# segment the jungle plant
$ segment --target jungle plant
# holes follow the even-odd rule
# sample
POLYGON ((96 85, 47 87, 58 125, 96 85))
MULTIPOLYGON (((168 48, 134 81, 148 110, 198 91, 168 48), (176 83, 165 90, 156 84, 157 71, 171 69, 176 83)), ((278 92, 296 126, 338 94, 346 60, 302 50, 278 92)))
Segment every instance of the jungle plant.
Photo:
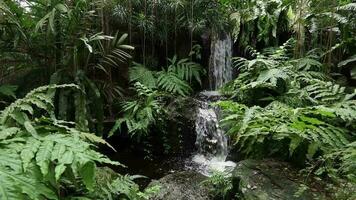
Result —
POLYGON ((224 110, 226 115, 222 122, 229 129, 228 133, 233 139, 240 150, 249 156, 263 157, 267 155, 272 156, 278 154, 281 158, 286 159, 298 155, 303 155, 301 162, 314 161, 321 159, 312 171, 318 175, 327 174, 331 177, 337 177, 341 175, 351 181, 355 181, 351 165, 355 165, 352 156, 343 156, 352 154, 355 137, 353 133, 354 128, 356 105, 355 99, 356 92, 349 88, 336 84, 331 77, 327 75, 324 67, 313 54, 307 57, 291 60, 286 57, 288 50, 284 46, 273 54, 268 56, 258 53, 255 59, 249 60, 240 58, 236 59, 236 64, 241 73, 237 79, 227 86, 226 91, 238 102, 224 101, 219 103, 220 107, 224 110))
POLYGON ((140 141, 143 137, 148 138, 153 131, 159 138, 162 139, 166 153, 170 147, 169 141, 167 141, 167 122, 176 120, 174 114, 168 112, 171 103, 178 97, 186 97, 192 91, 191 84, 196 83, 201 84, 201 77, 205 72, 199 64, 189 61, 189 59, 180 59, 179 61, 175 55, 173 58, 169 60, 170 65, 161 71, 154 71, 139 63, 134 63, 129 72, 131 82, 133 85, 132 89, 135 94, 130 98, 125 99, 120 105, 122 117, 118 119, 108 135, 112 136, 118 129, 121 133, 123 125, 128 128, 128 133, 140 141))
POLYGON ((131 82, 139 82, 145 85, 150 88, 157 88, 163 92, 169 93, 174 95, 187 96, 192 91, 191 84, 195 82, 201 85, 201 78, 205 73, 204 69, 198 64, 187 59, 182 59, 178 60, 176 55, 172 59, 168 59, 169 63, 167 69, 163 69, 160 71, 156 71, 150 70, 145 66, 137 63, 131 68, 130 72, 130 76, 131 82))
POLYGON ((157 91, 151 89, 147 87, 139 82, 134 83, 134 90, 137 96, 131 101, 126 101, 122 103, 123 118, 118 119, 109 134, 109 137, 113 135, 115 131, 121 128, 122 124, 126 125, 130 134, 139 138, 148 134, 151 127, 159 122, 159 121, 163 121, 166 114, 164 109, 164 105, 159 96, 157 91))
POLYGON ((118 81, 112 74, 122 69, 118 66, 126 65, 126 61, 131 57, 129 53, 134 47, 124 44, 128 34, 121 35, 116 31, 108 30, 108 18, 103 11, 110 6, 109 1, 80 1, 70 2, 61 0, 43 2, 27 1, 21 3, 17 1, 4 1, 0 2, 1 18, 1 62, 5 64, 1 65, 1 79, 8 80, 20 71, 25 83, 19 83, 20 88, 26 92, 31 89, 27 85, 61 84, 74 83, 81 87, 83 92, 75 92, 75 105, 69 105, 71 94, 67 91, 58 93, 58 108, 59 118, 65 120, 74 120, 67 113, 75 112, 78 128, 82 128, 87 127, 101 135, 103 131, 102 124, 105 114, 113 116, 112 104, 114 100, 122 96, 122 90, 118 81), (96 14, 100 15, 100 24, 97 20, 96 14), (77 111, 70 110, 78 107, 77 111))
MULTIPOLYGON (((95 193, 95 175, 98 163, 110 165, 121 165, 120 163, 112 161, 97 151, 95 146, 102 144, 112 147, 102 139, 93 134, 81 131, 75 128, 75 123, 65 121, 56 119, 54 112, 53 98, 56 89, 72 88, 79 89, 76 85, 71 84, 67 85, 55 85, 45 86, 35 89, 29 93, 23 98, 17 100, 1 112, 0 117, 0 145, 1 151, 0 155, 1 159, 0 164, 0 198, 12 200, 19 199, 60 199, 64 198, 73 199, 84 198, 91 193, 95 193), (75 192, 69 192, 75 184, 75 192)), ((123 195, 130 199, 142 199, 138 197, 133 197, 134 193, 140 194, 135 185, 127 175, 125 178, 118 178, 113 183, 108 182, 111 189, 106 194, 123 195), (127 189, 119 189, 123 187, 127 189)))
MULTIPOLYGON (((113 81, 112 72, 115 70, 124 62, 131 57, 126 51, 134 48, 123 43, 127 37, 127 33, 119 37, 117 33, 114 37, 109 36, 98 33, 88 38, 84 37, 80 38, 82 42, 77 49, 82 49, 86 61, 84 69, 77 69, 74 73, 67 69, 59 70, 51 76, 51 83, 54 84, 69 83, 74 82, 82 88, 81 92, 74 92, 75 97, 74 102, 75 106, 69 105, 71 101, 69 91, 60 91, 58 97, 58 111, 61 119, 68 119, 66 113, 70 112, 70 107, 75 108, 75 119, 79 127, 87 127, 101 135, 103 134, 103 123, 105 111, 109 112, 109 116, 112 116, 112 105, 114 100, 122 96, 122 89, 114 79, 113 81), (90 74, 100 73, 105 79, 95 77, 90 74), (88 121, 93 122, 89 124, 96 124, 96 126, 88 126, 88 121), (108 106, 104 107, 104 103, 108 106), (102 100, 106 98, 105 102, 102 100)), ((81 63, 78 59, 75 63, 81 63)))
POLYGON ((231 189, 233 188, 232 181, 231 177, 228 176, 230 175, 224 172, 213 172, 212 176, 210 177, 206 180, 201 183, 202 184, 210 188, 211 195, 212 195, 214 199, 229 199, 230 197, 228 195, 231 189))

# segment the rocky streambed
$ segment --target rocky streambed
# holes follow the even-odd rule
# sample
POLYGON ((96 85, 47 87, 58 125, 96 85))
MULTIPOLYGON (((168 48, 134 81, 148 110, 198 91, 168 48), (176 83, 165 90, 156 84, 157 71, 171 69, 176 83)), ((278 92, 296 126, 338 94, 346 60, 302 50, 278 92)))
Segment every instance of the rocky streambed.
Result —
MULTIPOLYGON (((274 160, 255 160, 249 159, 238 162, 230 177, 226 177, 232 181, 232 187, 227 193, 224 199, 260 200, 301 200, 328 199, 317 187, 304 184, 304 177, 300 176, 297 169, 295 169, 286 163, 274 160)), ((202 184, 209 178, 197 172, 193 171, 182 171, 167 175, 160 179, 152 181, 149 186, 159 185, 161 189, 151 200, 199 200, 222 199, 222 197, 214 197, 212 191, 215 186, 211 184, 202 184)))

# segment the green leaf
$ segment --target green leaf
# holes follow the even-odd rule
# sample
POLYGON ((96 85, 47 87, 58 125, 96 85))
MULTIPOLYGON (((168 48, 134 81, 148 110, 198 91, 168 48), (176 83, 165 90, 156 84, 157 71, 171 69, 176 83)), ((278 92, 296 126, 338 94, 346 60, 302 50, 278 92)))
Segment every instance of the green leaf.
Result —
POLYGON ((58 4, 54 7, 62 13, 67 13, 68 11, 68 9, 66 5, 62 4, 58 4))
POLYGON ((308 147, 307 158, 311 160, 312 160, 313 157, 317 151, 319 147, 319 144, 317 143, 311 143, 308 147))
POLYGON ((119 47, 123 49, 132 50, 136 49, 132 46, 128 45, 120 45, 119 47))
POLYGON ((64 172, 66 169, 66 168, 65 164, 59 164, 61 165, 57 165, 55 168, 55 178, 57 182, 61 177, 61 176, 64 172))
POLYGON ((0 95, 10 96, 11 97, 16 98, 16 96, 15 92, 18 88, 18 86, 12 85, 0 85, 0 95))
POLYGON ((96 166, 94 162, 88 162, 81 168, 80 172, 82 179, 86 187, 90 190, 92 190, 95 181, 94 176, 95 178, 95 170, 96 166))
POLYGON ((25 128, 33 137, 38 138, 38 135, 36 130, 32 125, 30 121, 26 121, 25 123, 24 121, 24 126, 25 128))
POLYGON ((35 156, 35 155, 39 148, 41 143, 37 140, 33 138, 29 138, 25 147, 21 152, 21 154, 20 154, 23 165, 23 168, 26 173, 27 168, 29 167, 32 160, 35 156))
POLYGON ((132 82, 139 82, 146 86, 150 88, 156 88, 156 79, 154 76, 154 72, 148 69, 144 66, 138 63, 133 62, 134 66, 130 68, 129 73, 131 83, 132 82))
POLYGON ((339 69, 341 67, 343 67, 349 64, 349 63, 356 62, 356 55, 354 55, 345 60, 339 63, 338 65, 339 69))
POLYGON ((36 155, 36 160, 37 164, 40 168, 43 175, 46 176, 48 173, 49 166, 52 152, 53 151, 54 143, 54 142, 49 140, 45 140, 41 145, 36 155))
POLYGON ((5 128, 1 130, 0 128, 0 140, 6 139, 14 135, 15 135, 21 131, 19 128, 15 127, 10 127, 12 128, 5 128))
POLYGON ((296 148, 301 144, 302 140, 302 138, 298 137, 293 137, 291 140, 289 147, 290 156, 292 156, 296 148))

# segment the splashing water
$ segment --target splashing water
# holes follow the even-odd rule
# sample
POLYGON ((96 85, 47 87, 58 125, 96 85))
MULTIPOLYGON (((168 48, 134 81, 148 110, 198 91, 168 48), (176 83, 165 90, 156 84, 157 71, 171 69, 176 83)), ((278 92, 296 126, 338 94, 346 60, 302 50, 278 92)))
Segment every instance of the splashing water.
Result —
POLYGON ((210 176, 214 171, 227 172, 231 171, 236 165, 235 163, 230 161, 226 161, 228 153, 228 145, 227 138, 224 133, 223 129, 219 127, 217 114, 216 109, 212 107, 206 102, 201 102, 201 106, 198 108, 197 115, 195 123, 195 129, 197 136, 195 144, 197 148, 197 153, 193 156, 189 165, 188 166, 189 169, 194 169, 207 176, 210 176))
POLYGON ((224 132, 220 128, 218 124, 218 119, 214 109, 209 107, 205 104, 204 108, 198 108, 197 118, 195 122, 195 129, 197 136, 196 141, 196 145, 198 149, 198 153, 203 154, 208 156, 212 156, 214 155, 223 159, 225 159, 227 155, 228 150, 227 149, 227 139, 224 135, 224 132))

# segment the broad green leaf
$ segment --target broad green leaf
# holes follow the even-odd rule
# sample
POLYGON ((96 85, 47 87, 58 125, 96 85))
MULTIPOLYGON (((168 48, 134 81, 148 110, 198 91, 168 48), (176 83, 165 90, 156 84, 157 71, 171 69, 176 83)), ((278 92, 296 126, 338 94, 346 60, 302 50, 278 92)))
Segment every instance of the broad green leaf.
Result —
POLYGON ((92 191, 95 180, 95 170, 96 166, 94 162, 88 162, 81 168, 80 173, 80 174, 85 185, 90 191, 91 189, 92 191))

